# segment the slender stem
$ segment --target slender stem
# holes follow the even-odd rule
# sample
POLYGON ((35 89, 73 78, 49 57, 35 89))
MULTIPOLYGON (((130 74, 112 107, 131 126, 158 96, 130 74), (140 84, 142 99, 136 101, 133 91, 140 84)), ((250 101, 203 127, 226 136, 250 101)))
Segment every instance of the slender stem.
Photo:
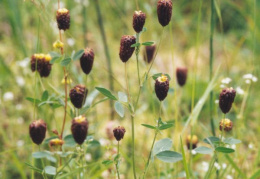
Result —
MULTIPOLYGON (((118 158, 116 163, 116 167, 118 179, 120 179, 119 166, 118 167, 119 162, 119 158, 118 158)), ((117 150, 117 154, 119 157, 119 142, 118 140, 117 150)))
MULTIPOLYGON (((145 166, 145 170, 143 176, 144 179, 145 177, 149 166, 152 153, 154 145, 158 132, 158 128, 157 130, 156 128, 156 130, 153 141, 150 151, 149 156, 147 162, 145 166)), ((159 117, 157 121, 157 128, 160 126, 159 125, 159 121, 161 117, 162 103, 162 101, 160 101, 160 102, 159 117)))
MULTIPOLYGON (((215 22, 215 13, 214 0, 211 0, 211 13, 210 30, 210 57, 209 61, 210 59, 209 66, 210 70, 209 71, 209 77, 210 77, 209 81, 211 81, 213 74, 213 38, 215 22)), ((211 91, 210 94, 210 113, 211 127, 212 133, 215 137, 215 134, 216 136, 214 123, 213 116, 213 91, 211 91)))
POLYGON ((130 101, 130 96, 128 83, 127 70, 127 65, 125 62, 125 78, 126 84, 126 88, 127 92, 126 90, 128 97, 128 101, 130 104, 131 99, 130 101))
MULTIPOLYGON (((135 51, 137 64, 138 78, 139 85, 139 89, 137 99, 135 103, 134 109, 136 110, 139 100, 142 87, 140 75, 139 62, 139 58, 140 46, 137 46, 135 51)), ((139 43, 139 39, 140 35, 138 32, 136 35, 136 43, 139 43)))
POLYGON ((223 122, 222 126, 223 124, 222 128, 221 133, 220 141, 219 145, 221 145, 223 135, 225 126, 225 121, 226 115, 224 112, 223 116, 223 120, 222 118, 223 122))
POLYGON ((88 42, 87 37, 86 39, 87 27, 86 21, 87 23, 86 18, 87 20, 86 13, 86 6, 84 4, 84 0, 81 0, 82 9, 82 13, 81 11, 83 19, 82 24, 82 28, 84 39, 84 45, 87 46, 88 42))
POLYGON ((137 10, 139 10, 138 0, 135 0, 137 10))
POLYGON ((208 179, 213 168, 214 164, 216 160, 216 153, 215 152, 213 158, 212 158, 210 163, 211 163, 210 167, 206 174, 204 178, 207 179, 208 179))
POLYGON ((134 178, 136 179, 137 177, 136 176, 135 161, 135 140, 134 142, 135 136, 134 121, 134 117, 135 116, 131 115, 131 119, 132 131, 132 156, 133 170, 134 178))

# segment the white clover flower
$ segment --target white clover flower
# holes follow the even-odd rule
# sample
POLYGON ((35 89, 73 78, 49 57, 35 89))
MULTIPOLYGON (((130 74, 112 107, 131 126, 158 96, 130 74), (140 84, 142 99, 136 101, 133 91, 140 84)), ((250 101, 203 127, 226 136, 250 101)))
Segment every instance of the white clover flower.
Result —
POLYGON ((16 77, 16 81, 19 87, 20 85, 21 87, 25 85, 25 81, 23 77, 19 76, 16 77))
POLYGON ((74 46, 75 44, 75 40, 73 38, 69 38, 68 37, 67 42, 69 46, 74 46))
POLYGON ((4 93, 3 97, 4 101, 10 101, 14 99, 14 94, 11 92, 8 92, 4 93))
POLYGON ((236 89, 237 94, 242 95, 244 94, 244 91, 239 85, 236 89))
POLYGON ((222 85, 223 84, 229 84, 232 80, 232 79, 228 77, 221 80, 222 85))

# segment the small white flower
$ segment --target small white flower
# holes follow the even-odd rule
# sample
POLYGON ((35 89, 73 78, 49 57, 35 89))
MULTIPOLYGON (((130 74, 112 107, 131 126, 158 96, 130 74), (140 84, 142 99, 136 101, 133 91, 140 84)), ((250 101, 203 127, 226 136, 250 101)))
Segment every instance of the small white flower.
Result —
POLYGON ((102 172, 101 176, 104 178, 109 178, 109 174, 110 174, 108 170, 104 170, 106 171, 102 172))
POLYGON ((254 146, 251 142, 248 146, 249 149, 253 149, 254 146))
POLYGON ((221 82, 223 84, 229 84, 232 80, 232 79, 227 77, 227 78, 222 79, 221 82))
POLYGON ((252 80, 253 82, 257 82, 258 80, 258 78, 254 76, 253 76, 252 80))
POLYGON ((236 89, 237 94, 243 95, 244 93, 244 91, 239 85, 236 89))
POLYGON ((29 57, 28 57, 24 59, 16 62, 17 65, 23 68, 27 67, 29 65, 30 59, 29 57))
POLYGON ((227 166, 227 164, 225 163, 224 164, 223 162, 222 167, 224 170, 227 166))
POLYGON ((218 104, 219 102, 219 100, 215 100, 215 104, 218 104))
POLYGON ((85 156, 86 161, 88 161, 88 162, 92 160, 92 157, 90 153, 87 153, 85 156))
POLYGON ((252 80, 246 79, 245 83, 248 84, 252 83, 251 82, 251 81, 252 80))
POLYGON ((75 44, 75 40, 73 38, 69 38, 68 37, 67 42, 69 46, 74 46, 75 44))
POLYGON ((225 86, 226 85, 222 84, 221 83, 220 88, 225 88, 225 86))
POLYGON ((226 179, 232 179, 234 178, 230 175, 228 175, 227 174, 226 179))
POLYGON ((246 79, 250 79, 250 81, 253 77, 253 75, 251 74, 246 74, 242 76, 244 77, 242 78, 246 79))
POLYGON ((25 85, 25 81, 23 77, 19 76, 17 76, 16 79, 17 84, 22 87, 23 86, 25 85))
POLYGON ((219 170, 221 169, 221 166, 216 162, 215 161, 214 165, 218 171, 219 170))
POLYGON ((203 161, 202 164, 202 170, 206 172, 207 172, 209 168, 209 164, 208 163, 203 161))
POLYGON ((236 145, 234 144, 230 146, 232 147, 231 148, 235 150, 236 149, 236 145))
POLYGON ((22 147, 24 145, 24 141, 22 140, 18 140, 16 144, 17 144, 17 147, 22 147))
POLYGON ((198 153, 194 150, 191 151, 192 155, 196 155, 198 153))
POLYGON ((99 141, 101 146, 104 146, 108 144, 108 140, 107 140, 103 138, 102 137, 99 141))
POLYGON ((14 94, 11 92, 8 92, 4 93, 3 97, 4 101, 10 101, 14 99, 14 94))

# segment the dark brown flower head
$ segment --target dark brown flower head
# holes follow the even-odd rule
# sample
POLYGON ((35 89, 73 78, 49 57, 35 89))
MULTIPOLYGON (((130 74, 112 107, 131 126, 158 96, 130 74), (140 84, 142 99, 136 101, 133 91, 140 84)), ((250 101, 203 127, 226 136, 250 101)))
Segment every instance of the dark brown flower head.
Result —
POLYGON ((77 143, 81 145, 85 140, 88 132, 88 123, 87 119, 83 116, 79 116, 77 117, 72 120, 71 131, 74 139, 77 143))
POLYGON ((61 8, 63 9, 58 9, 56 13, 56 18, 58 26, 58 27, 60 30, 64 30, 64 31, 68 29, 69 29, 70 25, 70 17, 69 10, 65 8, 61 8))
POLYGON ((135 11, 133 17, 133 26, 134 30, 138 33, 142 31, 144 24, 145 24, 146 14, 141 11, 135 11))
POLYGON ((49 145, 50 147, 57 146, 62 146, 64 143, 64 141, 58 138, 56 138, 51 140, 50 139, 49 145))
POLYGON ((128 61, 132 55, 135 49, 135 47, 132 47, 130 46, 136 43, 136 39, 135 36, 127 35, 125 35, 121 37, 120 47, 120 51, 119 54, 120 58, 124 63, 128 61))
POLYGON ((170 0, 159 0, 157 4, 157 12, 159 23, 163 26, 164 26, 168 25, 171 20, 172 12, 172 1, 170 0))
POLYGON ((29 133, 32 140, 35 144, 40 145, 44 139, 46 134, 46 124, 42 119, 38 119, 40 120, 34 121, 29 125, 29 133))
POLYGON ((186 82, 187 78, 187 72, 188 72, 187 68, 183 67, 185 68, 178 67, 176 70, 176 75, 177 81, 180 86, 184 86, 186 82))
POLYGON ((48 54, 34 54, 31 58, 31 69, 34 73, 37 70, 39 73, 41 77, 48 77, 51 71, 52 67, 51 63, 50 65, 51 56, 48 54))
POLYGON ((156 95, 160 101, 163 101, 166 97, 168 93, 169 87, 169 80, 167 76, 162 74, 162 75, 157 78, 155 84, 155 91, 156 95))
POLYGON ((114 132, 114 136, 118 142, 119 141, 122 139, 123 139, 124 135, 126 131, 124 127, 120 126, 119 126, 115 128, 114 127, 113 134, 114 132))
POLYGON ((194 149, 197 147, 198 141, 198 137, 196 135, 192 135, 192 138, 191 135, 188 135, 186 139, 186 143, 187 147, 189 150, 194 149))
POLYGON ((155 43, 154 45, 149 46, 145 46, 144 56, 144 60, 148 63, 150 63, 153 59, 155 53, 156 47, 155 43))
POLYGON ((221 132, 223 129, 224 126, 224 131, 228 132, 232 130, 233 126, 233 122, 229 119, 225 118, 227 119, 222 119, 219 124, 219 128, 221 132))
POLYGON ((94 52, 92 48, 86 48, 83 54, 80 59, 80 64, 82 69, 85 74, 89 74, 91 71, 93 66, 94 58, 94 52))
POLYGON ((84 85, 78 84, 80 85, 76 85, 73 89, 71 89, 69 94, 70 98, 70 99, 72 103, 75 107, 76 108, 81 108, 83 104, 85 101, 88 91, 84 85))
POLYGON ((232 106, 232 104, 234 101, 234 99, 236 95, 236 91, 232 88, 226 88, 224 89, 223 89, 219 96, 219 106, 223 113, 225 113, 225 114, 229 112, 232 106))

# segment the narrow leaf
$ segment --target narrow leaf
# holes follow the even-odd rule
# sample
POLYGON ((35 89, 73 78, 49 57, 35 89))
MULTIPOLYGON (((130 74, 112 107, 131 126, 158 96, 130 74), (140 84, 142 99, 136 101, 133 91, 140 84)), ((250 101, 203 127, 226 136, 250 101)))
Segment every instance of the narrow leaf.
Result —
POLYGON ((164 151, 157 154, 156 157, 160 160, 167 163, 174 163, 179 161, 183 159, 182 155, 179 153, 172 151, 166 150, 168 151, 164 151))
POLYGON ((159 130, 163 130, 173 127, 173 124, 162 124, 159 128, 159 130))
POLYGON ((78 51, 73 55, 72 59, 74 60, 74 61, 79 59, 79 57, 80 59, 84 52, 84 49, 82 49, 78 51))
POLYGON ((120 102, 116 101, 114 107, 115 107, 115 111, 117 112, 120 117, 124 117, 124 108, 120 102))
POLYGON ((236 150, 230 148, 222 147, 217 147, 215 150, 222 153, 232 153, 236 150))
POLYGON ((202 146, 200 147, 199 147, 195 149, 194 149, 197 153, 204 154, 210 154, 214 151, 212 149, 207 147, 202 146))
POLYGON ((41 100, 42 101, 46 101, 47 100, 49 95, 47 90, 45 90, 42 95, 41 100))
POLYGON ((154 44, 154 42, 145 42, 141 44, 145 46, 150 46, 154 44))
POLYGON ((104 88, 98 87, 95 88, 100 92, 100 93, 104 95, 110 99, 115 100, 117 100, 117 98, 113 95, 112 94, 110 91, 104 88))
POLYGON ((145 124, 141 124, 142 126, 152 129, 156 129, 156 127, 151 125, 145 124))
POLYGON ((140 43, 134 43, 136 44, 132 44, 131 47, 136 47, 140 46, 140 43))

